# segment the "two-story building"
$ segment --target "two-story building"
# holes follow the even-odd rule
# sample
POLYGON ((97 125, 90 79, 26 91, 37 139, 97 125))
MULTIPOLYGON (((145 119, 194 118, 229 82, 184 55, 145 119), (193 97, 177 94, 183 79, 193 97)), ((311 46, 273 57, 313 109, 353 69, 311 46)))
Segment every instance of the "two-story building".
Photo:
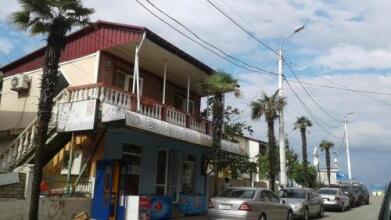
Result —
MULTIPOLYGON (((209 77, 214 70, 144 27, 133 26, 102 21, 98 21, 93 25, 74 32, 67 37, 67 44, 61 56, 54 108, 45 154, 46 165, 44 170, 43 189, 45 195, 63 195, 70 187, 71 191, 92 197, 93 216, 101 219, 114 218, 121 219, 126 205, 126 195, 143 195, 166 196, 173 205, 181 202, 181 195, 205 195, 207 190, 206 165, 206 156, 211 150, 211 122, 200 116, 201 98, 207 95, 199 86, 200 81, 209 77)), ((0 68, 4 75, 0 111, 0 167, 2 171, 11 171, 22 165, 31 163, 34 156, 35 125, 40 91, 40 79, 43 71, 44 47, 0 68)), ((236 153, 243 153, 238 144, 223 141, 223 149, 236 153)))

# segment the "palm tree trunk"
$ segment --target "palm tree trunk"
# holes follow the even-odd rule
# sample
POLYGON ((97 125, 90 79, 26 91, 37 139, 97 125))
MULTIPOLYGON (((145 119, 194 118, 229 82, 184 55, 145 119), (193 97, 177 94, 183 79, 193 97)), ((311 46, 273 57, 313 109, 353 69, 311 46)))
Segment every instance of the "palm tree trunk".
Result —
POLYGON ((331 183, 330 180, 331 171, 330 162, 330 152, 328 148, 326 148, 326 156, 325 154, 326 158, 327 173, 328 185, 329 187, 331 183))
POLYGON ((300 131, 301 131, 302 147, 303 166, 304 175, 305 185, 307 188, 308 186, 308 167, 307 150, 306 134, 306 130, 305 128, 301 128, 300 131))
POLYGON ((43 159, 45 152, 45 146, 48 134, 48 127, 51 116, 54 96, 54 88, 57 82, 58 67, 62 49, 64 48, 65 42, 65 32, 60 25, 53 25, 53 29, 49 33, 47 41, 47 46, 45 52, 45 61, 42 78, 41 79, 41 90, 38 108, 37 135, 35 146, 35 149, 32 186, 31 198, 29 212, 29 220, 37 220, 39 211, 40 184, 42 177, 42 171, 44 166, 43 159))
POLYGON ((220 170, 221 152, 222 128, 223 130, 223 115, 224 111, 223 94, 221 93, 217 93, 214 95, 213 112, 212 110, 213 116, 212 122, 213 130, 213 146, 215 150, 216 148, 216 154, 214 172, 214 195, 216 196, 218 193, 218 175, 220 170))
POLYGON ((276 148, 274 132, 274 119, 272 118, 267 118, 268 132, 268 138, 269 146, 268 150, 269 160, 269 169, 270 185, 270 189, 273 191, 275 191, 275 184, 276 176, 277 164, 276 166, 277 161, 276 152, 276 148))

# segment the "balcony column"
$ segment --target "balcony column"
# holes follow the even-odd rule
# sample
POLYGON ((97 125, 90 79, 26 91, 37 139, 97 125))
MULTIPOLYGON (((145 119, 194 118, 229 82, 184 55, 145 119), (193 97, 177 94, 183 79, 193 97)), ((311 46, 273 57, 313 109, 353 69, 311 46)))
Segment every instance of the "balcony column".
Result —
POLYGON ((162 98, 162 102, 163 106, 165 104, 166 90, 166 80, 167 70, 167 66, 165 62, 164 66, 164 70, 163 81, 163 85, 162 98))
POLYGON ((135 52, 135 56, 134 69, 133 78, 132 93, 134 94, 136 90, 137 104, 137 109, 136 107, 137 113, 140 109, 140 92, 139 68, 139 56, 138 56, 143 43, 146 36, 146 33, 144 32, 141 40, 139 45, 137 46, 136 47, 135 52))

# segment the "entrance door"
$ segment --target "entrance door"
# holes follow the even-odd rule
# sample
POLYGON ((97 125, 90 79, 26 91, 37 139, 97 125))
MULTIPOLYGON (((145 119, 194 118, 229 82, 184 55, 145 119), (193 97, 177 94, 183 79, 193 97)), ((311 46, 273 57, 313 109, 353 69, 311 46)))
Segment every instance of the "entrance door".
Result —
POLYGON ((126 196, 133 195, 139 195, 140 191, 141 172, 142 150, 141 146, 137 145, 127 144, 123 144, 123 154, 122 159, 120 164, 118 180, 118 196, 117 215, 116 219, 121 220, 125 219, 126 200, 126 196))

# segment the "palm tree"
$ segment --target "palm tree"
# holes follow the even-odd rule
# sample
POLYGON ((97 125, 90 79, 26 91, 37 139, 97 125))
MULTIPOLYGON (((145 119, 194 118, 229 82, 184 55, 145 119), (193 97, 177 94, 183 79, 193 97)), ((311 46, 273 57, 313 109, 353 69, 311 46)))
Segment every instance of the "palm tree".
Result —
POLYGON ((271 190, 275 191, 275 182, 278 166, 277 150, 274 132, 274 121, 279 117, 278 113, 283 109, 286 104, 285 98, 280 98, 278 95, 278 90, 271 96, 269 96, 265 93, 263 93, 262 98, 258 99, 258 100, 251 103, 251 108, 252 114, 251 116, 253 120, 258 119, 264 116, 266 122, 268 127, 268 141, 269 145, 268 149, 269 161, 269 176, 270 180, 271 190))
POLYGON ((38 218, 38 210, 40 190, 40 185, 42 174, 44 149, 47 138, 48 124, 51 117, 54 93, 54 88, 56 84, 60 57, 63 50, 66 44, 66 34, 74 28, 78 26, 84 26, 89 24, 89 15, 93 13, 93 9, 83 7, 81 0, 18 0, 20 6, 20 10, 12 13, 11 20, 15 26, 33 35, 42 35, 46 36, 45 60, 44 62, 43 73, 41 80, 41 90, 38 108, 37 135, 35 146, 35 153, 33 174, 32 193, 29 214, 29 219, 34 220, 38 218))
POLYGON ((331 171, 330 150, 333 146, 334 148, 334 143, 333 143, 329 141, 323 140, 320 145, 320 149, 323 151, 325 151, 325 155, 327 171, 328 184, 330 187, 330 176, 331 171))
POLYGON ((229 74, 221 71, 215 73, 211 76, 201 82, 201 88, 209 94, 213 94, 212 102, 212 131, 213 141, 212 146, 215 150, 215 154, 214 161, 215 159, 214 176, 214 192, 217 196, 218 188, 218 179, 219 167, 221 156, 221 144, 223 129, 224 107, 224 93, 235 91, 235 95, 239 96, 240 93, 238 87, 237 80, 235 79, 229 74))
POLYGON ((306 133, 307 127, 312 127, 312 123, 309 119, 304 116, 300 116, 302 117, 297 118, 297 120, 294 124, 294 130, 299 129, 301 134, 302 144, 302 150, 303 164, 304 178, 306 186, 308 186, 308 169, 307 144, 306 133))

